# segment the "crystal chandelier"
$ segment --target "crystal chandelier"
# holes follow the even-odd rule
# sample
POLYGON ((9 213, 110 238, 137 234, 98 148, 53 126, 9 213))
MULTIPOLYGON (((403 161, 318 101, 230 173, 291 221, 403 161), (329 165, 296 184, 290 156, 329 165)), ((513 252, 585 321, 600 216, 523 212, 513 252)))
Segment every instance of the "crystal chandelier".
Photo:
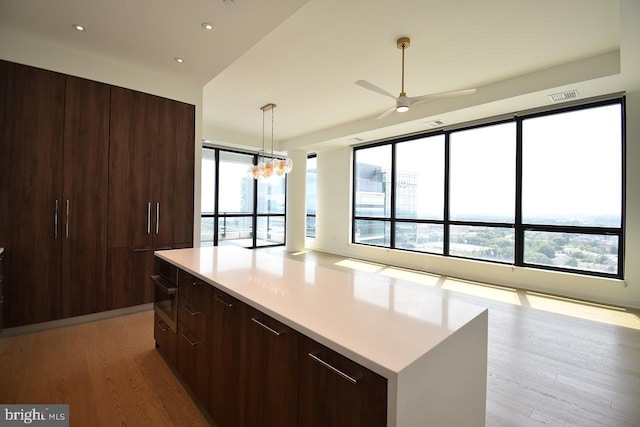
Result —
POLYGON ((248 169, 249 176, 255 179, 268 178, 274 175, 281 176, 290 172, 293 167, 293 162, 290 158, 286 157, 283 159, 278 157, 274 157, 273 151, 274 135, 274 112, 276 105, 272 103, 270 103, 261 107, 263 115, 262 138, 262 149, 258 153, 258 165, 253 165, 248 169), (271 146, 270 155, 265 149, 265 117, 267 111, 271 111, 271 146))

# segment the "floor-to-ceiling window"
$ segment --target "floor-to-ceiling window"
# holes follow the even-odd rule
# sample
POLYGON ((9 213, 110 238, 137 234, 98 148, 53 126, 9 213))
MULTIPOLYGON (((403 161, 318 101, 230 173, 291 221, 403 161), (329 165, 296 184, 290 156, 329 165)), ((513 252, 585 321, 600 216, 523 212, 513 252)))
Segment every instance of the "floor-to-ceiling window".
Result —
POLYGON ((265 179, 255 180, 249 176, 247 169, 257 161, 255 154, 232 151, 217 148, 203 147, 202 163, 201 226, 201 246, 222 245, 235 245, 252 248, 285 244, 285 208, 286 178, 275 176, 265 179))
POLYGON ((306 237, 316 238, 316 224, 317 190, 317 154, 311 154, 307 156, 306 175, 306 237))
POLYGON ((354 148, 353 237, 354 243, 537 268, 623 278, 624 220, 624 99, 618 98, 550 111, 520 114, 512 119, 400 138, 354 148))

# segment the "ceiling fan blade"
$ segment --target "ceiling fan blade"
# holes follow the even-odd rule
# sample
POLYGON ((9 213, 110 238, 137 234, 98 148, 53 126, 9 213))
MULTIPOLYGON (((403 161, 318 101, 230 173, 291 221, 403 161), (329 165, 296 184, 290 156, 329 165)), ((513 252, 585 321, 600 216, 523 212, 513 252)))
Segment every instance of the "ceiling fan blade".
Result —
POLYGON ((382 119, 386 117, 392 113, 394 110, 395 112, 396 107, 391 107, 391 108, 387 110, 375 119, 378 119, 376 120, 382 119))
POLYGON ((354 83, 364 88, 395 99, 396 99, 396 97, 390 93, 382 89, 377 86, 370 83, 364 80, 359 80, 354 83))
POLYGON ((472 94, 477 90, 475 89, 470 89, 454 91, 426 95, 414 97, 408 97, 409 105, 414 105, 418 103, 429 101, 436 99, 440 99, 453 97, 472 94))

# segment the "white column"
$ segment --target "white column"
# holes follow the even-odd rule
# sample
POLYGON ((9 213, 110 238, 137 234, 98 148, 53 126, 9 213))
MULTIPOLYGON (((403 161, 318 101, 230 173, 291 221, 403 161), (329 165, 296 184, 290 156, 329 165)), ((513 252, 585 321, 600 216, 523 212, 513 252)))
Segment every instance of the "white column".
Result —
POLYGON ((287 252, 295 252, 304 250, 305 246, 306 224, 306 152, 299 150, 293 150, 286 153, 293 161, 293 168, 287 177, 286 202, 286 239, 285 244, 287 252))

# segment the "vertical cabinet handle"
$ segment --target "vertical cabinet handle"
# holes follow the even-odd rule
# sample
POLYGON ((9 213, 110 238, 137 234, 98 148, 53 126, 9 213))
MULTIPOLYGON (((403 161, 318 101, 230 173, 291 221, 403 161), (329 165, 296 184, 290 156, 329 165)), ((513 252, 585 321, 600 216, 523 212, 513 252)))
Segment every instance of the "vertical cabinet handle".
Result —
POLYGON ((66 214, 65 231, 65 235, 68 240, 69 237, 69 217, 70 203, 68 199, 66 201, 66 214))
POLYGON ((151 232, 151 203, 149 200, 148 204, 147 215, 147 231, 146 229, 147 234, 150 234, 151 232))
POLYGON ((160 202, 156 202, 156 229, 155 231, 157 236, 159 233, 159 229, 160 211, 160 202))
POLYGON ((345 373, 323 360, 319 358, 316 354, 312 353, 308 353, 308 355, 311 359, 330 370, 345 379, 354 384, 357 384, 357 380, 351 376, 345 373))
POLYGON ((54 217, 54 239, 57 240, 58 236, 58 201, 56 198, 55 202, 54 217))

